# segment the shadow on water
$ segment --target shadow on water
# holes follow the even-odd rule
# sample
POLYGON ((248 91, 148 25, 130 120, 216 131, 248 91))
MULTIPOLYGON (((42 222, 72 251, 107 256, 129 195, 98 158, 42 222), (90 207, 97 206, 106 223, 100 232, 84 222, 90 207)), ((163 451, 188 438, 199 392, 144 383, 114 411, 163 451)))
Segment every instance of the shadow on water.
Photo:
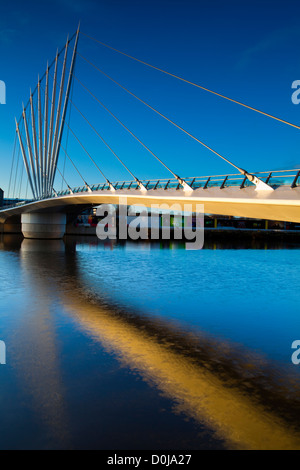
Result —
MULTIPOLYGON (((21 351, 18 360, 37 404, 49 425, 58 430, 62 442, 68 442, 68 420, 65 410, 63 383, 60 372, 60 360, 56 350, 53 329, 47 313, 52 307, 53 298, 62 303, 65 311, 88 335, 98 342, 110 353, 117 357, 121 364, 140 375, 149 384, 173 402, 175 412, 186 416, 214 431, 226 448, 241 449, 300 449, 299 419, 300 415, 300 383, 298 378, 256 354, 251 354, 241 347, 200 332, 186 331, 172 320, 152 318, 137 309, 127 309, 101 295, 98 282, 96 291, 93 285, 87 286, 77 261, 76 248, 77 239, 69 237, 66 241, 44 242, 7 238, 0 241, 0 249, 20 251, 22 265, 29 283, 33 286, 43 304, 43 316, 37 309, 32 320, 25 330, 30 333, 30 351, 21 351), (33 361, 47 365, 42 371, 33 361), (35 360, 32 356, 32 347, 36 351, 35 360)), ((219 249, 213 242, 207 249, 219 249)), ((270 249, 281 249, 277 244, 270 249)), ((109 243, 106 248, 114 248, 109 243)), ((267 249, 264 243, 260 248, 267 249)), ((163 243, 159 246, 167 248, 163 243)), ((94 237, 90 242, 95 243, 94 237)))

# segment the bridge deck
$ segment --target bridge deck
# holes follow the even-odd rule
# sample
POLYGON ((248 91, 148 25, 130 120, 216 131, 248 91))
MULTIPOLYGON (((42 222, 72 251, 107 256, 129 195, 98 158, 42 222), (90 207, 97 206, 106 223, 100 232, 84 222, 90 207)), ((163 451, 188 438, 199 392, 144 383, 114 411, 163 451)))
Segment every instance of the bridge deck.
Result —
POLYGON ((130 189, 118 189, 114 192, 106 188, 94 189, 91 193, 85 188, 80 192, 69 193, 35 201, 31 201, 0 210, 0 222, 4 223, 10 217, 32 212, 62 212, 68 214, 76 213, 86 208, 103 204, 112 204, 143 205, 148 206, 166 204, 171 205, 176 204, 183 210, 191 210, 196 212, 202 209, 198 206, 204 204, 204 213, 211 214, 295 222, 300 222, 300 187, 280 186, 273 191, 257 191, 253 185, 240 189, 240 186, 220 187, 215 186, 195 189, 192 193, 186 193, 182 188, 176 189, 169 187, 165 189, 160 188, 150 189, 145 193, 138 189, 133 189, 133 183, 130 189), (189 204, 190 208, 185 207, 189 204))

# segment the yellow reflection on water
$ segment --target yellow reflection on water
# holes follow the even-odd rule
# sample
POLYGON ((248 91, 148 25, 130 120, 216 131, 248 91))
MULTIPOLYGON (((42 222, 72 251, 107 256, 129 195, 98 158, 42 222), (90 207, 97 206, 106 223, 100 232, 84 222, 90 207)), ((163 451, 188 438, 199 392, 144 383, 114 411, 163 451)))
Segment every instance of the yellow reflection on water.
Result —
POLYGON ((96 338, 110 351, 114 352, 124 364, 137 371, 166 394, 178 404, 178 408, 196 420, 214 429, 221 438, 225 440, 230 448, 245 449, 300 449, 300 436, 299 431, 293 430, 288 424, 241 392, 238 388, 224 383, 214 374, 195 362, 158 341, 144 330, 130 324, 118 316, 113 315, 100 307, 78 300, 65 298, 65 305, 70 313, 89 334, 96 338))

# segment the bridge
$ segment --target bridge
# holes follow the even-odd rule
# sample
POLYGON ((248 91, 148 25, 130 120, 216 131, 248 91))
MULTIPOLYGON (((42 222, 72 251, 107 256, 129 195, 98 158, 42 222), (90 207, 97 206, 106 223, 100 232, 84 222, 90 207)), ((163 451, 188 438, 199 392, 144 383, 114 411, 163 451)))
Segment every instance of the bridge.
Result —
POLYGON ((26 177, 26 195, 23 201, 0 210, 0 224, 21 223, 21 229, 25 238, 61 238, 65 233, 67 221, 85 209, 104 204, 143 205, 149 207, 162 204, 175 205, 184 211, 187 204, 196 213, 203 204, 205 213, 211 214, 294 222, 300 222, 300 169, 252 172, 245 170, 221 154, 107 74, 78 52, 79 36, 83 35, 104 47, 166 75, 212 94, 286 125, 299 129, 296 125, 194 83, 126 54, 82 33, 79 28, 56 55, 54 60, 47 68, 23 109, 21 117, 16 123, 16 134, 9 187, 9 191, 23 185, 23 173, 26 177), (86 62, 120 89, 158 115, 176 129, 234 168, 233 174, 184 177, 176 172, 154 152, 81 81, 75 73, 75 65, 78 58, 86 62), (155 179, 140 179, 135 174, 74 102, 73 93, 74 82, 78 83, 85 92, 103 109, 166 171, 170 174, 169 178, 155 179), (98 161, 70 126, 71 109, 76 112, 114 159, 131 177, 126 181, 114 181, 106 176, 98 161), (95 185, 89 184, 67 150, 69 136, 74 138, 103 181, 95 185), (82 186, 72 188, 67 181, 68 177, 65 173, 66 159, 82 181, 82 186), (59 174, 65 187, 59 191, 54 188, 59 174), (60 156, 63 151, 63 168, 59 169, 60 156), (66 133, 66 144, 62 141, 66 133), (26 197, 29 190, 32 197, 26 197))

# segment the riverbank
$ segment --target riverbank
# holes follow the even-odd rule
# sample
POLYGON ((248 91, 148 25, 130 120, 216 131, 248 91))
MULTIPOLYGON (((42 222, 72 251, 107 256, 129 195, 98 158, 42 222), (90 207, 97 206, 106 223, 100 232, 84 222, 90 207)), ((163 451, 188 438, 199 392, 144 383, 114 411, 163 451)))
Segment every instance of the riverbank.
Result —
MULTIPOLYGON (((215 228, 207 227, 204 230, 206 240, 207 239, 214 239, 225 240, 232 239, 236 240, 243 239, 271 240, 280 241, 288 241, 298 243, 300 244, 300 230, 267 229, 252 229, 228 227, 219 227, 215 228)), ((66 235, 69 236, 96 236, 96 227, 88 226, 75 226, 71 224, 67 226, 66 235)), ((170 238, 174 240, 174 228, 170 228, 170 238)), ((161 230, 159 240, 163 239, 161 230)), ((150 232, 149 238, 150 240, 151 233, 150 232)))

